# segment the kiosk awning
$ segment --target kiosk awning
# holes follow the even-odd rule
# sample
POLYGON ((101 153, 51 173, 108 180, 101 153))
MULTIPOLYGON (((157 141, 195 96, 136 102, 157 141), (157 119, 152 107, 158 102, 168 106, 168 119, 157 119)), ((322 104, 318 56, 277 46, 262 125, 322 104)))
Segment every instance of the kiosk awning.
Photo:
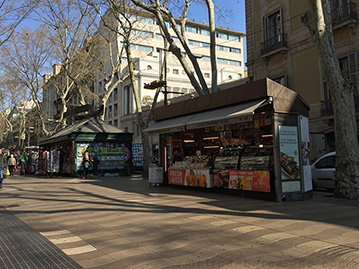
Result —
POLYGON ((193 129, 216 125, 229 124, 235 123, 244 122, 251 120, 253 116, 253 112, 263 104, 268 99, 261 99, 263 100, 258 100, 235 105, 203 112, 197 113, 156 122, 149 126, 144 132, 155 132, 159 133, 170 132, 184 131, 186 129, 193 129))
POLYGON ((174 118, 166 120, 156 122, 152 124, 147 128, 143 131, 146 132, 170 132, 183 131, 185 127, 186 122, 196 115, 197 114, 190 114, 192 115, 188 115, 174 118))
POLYGON ((193 129, 206 127, 215 125, 230 124, 249 121, 253 119, 253 112, 264 103, 268 100, 267 99, 263 99, 258 101, 259 100, 244 103, 222 108, 212 110, 203 112, 197 114, 186 122, 186 129, 193 129))

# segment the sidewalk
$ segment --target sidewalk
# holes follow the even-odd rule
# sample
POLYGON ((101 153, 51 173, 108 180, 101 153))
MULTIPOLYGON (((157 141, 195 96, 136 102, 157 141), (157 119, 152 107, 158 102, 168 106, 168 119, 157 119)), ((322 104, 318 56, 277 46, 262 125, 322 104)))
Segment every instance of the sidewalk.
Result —
MULTIPOLYGON (((0 206, 17 205, 0 212, 1 216, 12 213, 38 236, 50 242, 83 268, 290 268, 359 268, 359 202, 342 200, 331 197, 332 193, 316 192, 313 200, 299 202, 275 203, 183 188, 169 187, 150 187, 146 180, 132 180, 128 177, 81 180, 74 178, 41 178, 16 176, 6 180, 0 194, 0 206)), ((13 227, 16 241, 21 230, 13 227)), ((0 236, 0 242, 4 242, 4 232, 0 236)))

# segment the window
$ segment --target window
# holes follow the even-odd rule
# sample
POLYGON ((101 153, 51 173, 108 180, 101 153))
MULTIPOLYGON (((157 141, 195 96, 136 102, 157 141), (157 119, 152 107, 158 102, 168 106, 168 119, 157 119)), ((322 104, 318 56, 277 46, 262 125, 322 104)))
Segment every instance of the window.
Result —
POLYGON ((137 45, 137 49, 140 51, 151 52, 153 51, 153 47, 141 45, 137 45))
MULTIPOLYGON (((338 59, 340 68, 341 68, 342 73, 343 77, 351 82, 353 87, 353 93, 356 104, 359 98, 358 85, 358 81, 357 57, 356 53, 351 53, 346 56, 338 59)), ((327 115, 333 115, 334 111, 333 104, 332 105, 331 95, 326 81, 324 79, 323 84, 323 90, 324 98, 322 110, 322 114, 327 115)))
POLYGON ((273 81, 274 81, 284 86, 288 86, 287 83, 287 76, 285 75, 283 76, 281 76, 273 79, 273 81))
POLYGON ((152 24, 153 24, 153 19, 151 18, 139 17, 138 20, 143 23, 152 24))
POLYGON ((284 45, 283 41, 284 42, 282 14, 282 9, 281 9, 267 16, 263 17, 263 41, 262 53, 265 53, 284 45))
POLYGON ((147 70, 152 70, 152 66, 151 65, 147 65, 147 70))
POLYGON ((131 89, 129 85, 124 87, 124 103, 123 107, 124 111, 124 115, 127 115, 131 113, 132 112, 131 109, 131 89))
POLYGON ((114 100, 117 100, 118 94, 118 90, 116 87, 114 90, 114 100))
POLYGON ((220 38, 224 39, 228 39, 228 35, 224 33, 218 32, 217 33, 217 37, 220 38))
POLYGON ((229 60, 228 61, 228 62, 230 65, 241 66, 241 61, 229 60))
POLYGON ((114 116, 117 116, 118 112, 118 104, 114 104, 114 116))
POLYGON ((163 36, 160 34, 156 34, 156 38, 162 40, 163 40, 163 36))
POLYGON ((238 78, 241 79, 242 78, 242 74, 240 73, 238 73, 238 78))
POLYGON ((348 0, 330 0, 331 7, 332 23, 334 25, 346 22, 352 20, 356 20, 356 8, 355 3, 351 3, 354 1, 348 0))
POLYGON ((116 120, 118 119, 114 120, 114 126, 118 126, 118 120, 116 120))
POLYGON ((108 118, 111 118, 112 116, 112 106, 109 106, 108 109, 108 118))
POLYGON ((200 29, 200 34, 208 36, 210 35, 210 31, 205 29, 200 29))
POLYGON ((186 31, 189 32, 193 33, 197 33, 197 28, 195 27, 186 26, 186 31))
POLYGON ((206 61, 210 61, 210 57, 208 56, 202 56, 204 57, 200 58, 201 60, 206 61))
POLYGON ((112 102, 112 92, 109 97, 108 102, 112 102))
POLYGON ((200 43, 202 44, 202 47, 209 48, 210 46, 210 44, 205 42, 200 43))
POLYGON ((201 42, 192 40, 188 40, 189 45, 197 46, 201 46, 201 42))
POLYGON ((151 32, 136 30, 135 33, 140 36, 143 37, 147 38, 147 37, 151 38, 153 37, 153 33, 151 32))
POLYGON ((179 70, 177 69, 173 69, 173 74, 178 75, 179 74, 179 70))
POLYGON ((100 81, 98 85, 98 90, 100 94, 102 91, 102 81, 100 81))
POLYGON ((317 163, 315 164, 316 168, 321 169, 335 168, 335 156, 329 156, 325 158, 324 158, 317 163))
POLYGON ((228 60, 227 59, 217 58, 217 62, 221 64, 228 64, 228 60))
POLYGON ((174 42, 179 43, 180 43, 180 42, 179 38, 172 36, 172 40, 173 38, 174 42))
POLYGON ((210 78, 210 74, 208 73, 204 73, 204 77, 206 78, 210 78))
POLYGON ((217 48, 217 50, 223 51, 227 51, 228 52, 229 51, 229 47, 218 45, 217 48))
POLYGON ((241 40, 240 41, 240 36, 228 35, 228 39, 231 41, 235 41, 240 42, 241 40))
POLYGON ((240 54, 241 53, 241 49, 234 48, 230 48, 230 52, 235 53, 239 53, 240 54))

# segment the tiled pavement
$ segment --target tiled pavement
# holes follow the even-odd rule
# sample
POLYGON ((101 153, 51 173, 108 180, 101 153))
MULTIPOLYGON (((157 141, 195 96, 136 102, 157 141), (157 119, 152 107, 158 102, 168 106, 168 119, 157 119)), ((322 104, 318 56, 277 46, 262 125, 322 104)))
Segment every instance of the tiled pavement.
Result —
MULTIPOLYGON (((82 268, 52 243, 38 232, 33 229, 21 221, 10 212, 0 208, 0 268, 82 268)), ((11 207, 17 205, 7 205, 11 207)))
MULTIPOLYGON (((0 207, 8 207, 0 212, 0 224, 14 215, 26 224, 11 227, 13 236, 21 243, 22 225, 28 225, 29 233, 44 240, 44 255, 54 255, 52 251, 58 251, 52 244, 56 245, 64 253, 83 268, 359 268, 359 203, 332 198, 330 193, 315 193, 314 199, 302 202, 275 203, 188 189, 169 187, 150 187, 146 181, 135 181, 128 178, 111 178, 82 181, 78 179, 53 178, 15 177, 6 180, 4 187, 0 192, 0 207)), ((48 268, 57 268, 53 258, 48 264, 48 268)), ((1 232, 0 242, 4 242, 8 234, 1 232)), ((55 257, 65 257, 62 253, 55 257)), ((69 265, 77 266, 69 260, 69 265)), ((30 263, 23 263, 31 268, 30 263)))

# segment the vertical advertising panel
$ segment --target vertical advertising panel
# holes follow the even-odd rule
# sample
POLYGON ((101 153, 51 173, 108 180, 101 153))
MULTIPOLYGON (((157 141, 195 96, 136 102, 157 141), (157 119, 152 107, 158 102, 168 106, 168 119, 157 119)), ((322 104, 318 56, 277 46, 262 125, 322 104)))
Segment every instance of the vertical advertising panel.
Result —
POLYGON ((300 116, 300 123, 301 141, 301 145, 302 167, 302 171, 304 187, 304 192, 312 190, 312 177, 311 173, 310 152, 310 144, 309 131, 309 127, 308 118, 303 116, 300 116))
POLYGON ((296 192, 301 190, 301 174, 299 158, 298 132, 297 126, 279 126, 279 132, 280 154, 281 175, 282 187, 282 192, 296 192))

